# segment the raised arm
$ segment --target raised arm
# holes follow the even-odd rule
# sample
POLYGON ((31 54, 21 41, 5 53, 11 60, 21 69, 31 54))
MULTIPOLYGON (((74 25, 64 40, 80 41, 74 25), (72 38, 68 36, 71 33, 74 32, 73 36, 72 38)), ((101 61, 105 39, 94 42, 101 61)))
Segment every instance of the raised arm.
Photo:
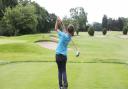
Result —
POLYGON ((63 31, 64 32, 66 33, 67 31, 65 25, 62 23, 64 22, 61 23, 63 31))
POLYGON ((58 17, 55 24, 55 31, 59 32, 57 31, 59 31, 59 26, 61 26, 61 20, 58 18, 60 17, 58 17))
POLYGON ((59 17, 58 17, 55 24, 55 31, 57 31, 58 32, 60 27, 62 26, 63 32, 66 32, 66 29, 63 23, 59 17))

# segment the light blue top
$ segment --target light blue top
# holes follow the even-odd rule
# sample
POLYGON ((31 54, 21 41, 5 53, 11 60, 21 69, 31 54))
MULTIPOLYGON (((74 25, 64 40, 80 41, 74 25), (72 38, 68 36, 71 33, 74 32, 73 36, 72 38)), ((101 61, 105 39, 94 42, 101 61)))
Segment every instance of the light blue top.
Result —
POLYGON ((68 44, 70 41, 71 40, 71 36, 68 34, 64 32, 58 31, 59 42, 58 43, 56 50, 56 54, 61 54, 67 56, 67 48, 68 44))

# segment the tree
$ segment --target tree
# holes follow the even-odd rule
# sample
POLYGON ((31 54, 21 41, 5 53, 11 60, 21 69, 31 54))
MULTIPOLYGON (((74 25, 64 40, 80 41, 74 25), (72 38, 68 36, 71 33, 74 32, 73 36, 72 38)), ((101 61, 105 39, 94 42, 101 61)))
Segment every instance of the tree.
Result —
POLYGON ((118 18, 118 26, 121 31, 122 31, 124 26, 123 19, 122 18, 118 18))
POLYGON ((128 23, 128 18, 121 17, 121 18, 123 22, 123 27, 126 27, 128 23))
POLYGON ((2 0, 2 1, 4 8, 8 7, 12 7, 11 8, 16 6, 18 4, 18 0, 2 0))
POLYGON ((123 30, 123 35, 127 35, 128 30, 128 26, 126 27, 124 27, 123 30))
POLYGON ((52 14, 49 14, 50 20, 49 18, 50 24, 50 29, 54 29, 54 28, 56 21, 57 17, 54 13, 50 13, 52 14))
POLYGON ((31 0, 19 0, 19 3, 23 5, 24 6, 25 6, 31 3, 31 0))
POLYGON ((71 8, 70 11, 70 15, 71 17, 74 21, 75 22, 78 24, 80 32, 81 31, 85 31, 86 29, 87 17, 87 13, 85 12, 83 7, 78 7, 74 8, 71 8))
POLYGON ((18 4, 18 0, 0 0, 0 19, 3 17, 5 9, 8 7, 12 8, 16 6, 18 4))
POLYGON ((115 31, 120 31, 119 27, 119 23, 118 20, 114 19, 112 21, 112 30, 115 31))
POLYGON ((0 0, 0 21, 3 15, 3 11, 2 13, 3 7, 3 5, 2 0, 0 0))
POLYGON ((103 35, 106 35, 107 33, 107 29, 105 28, 104 27, 102 31, 103 35))
POLYGON ((107 20, 107 24, 108 30, 112 30, 112 18, 110 18, 107 20))
POLYGON ((16 7, 11 9, 10 7, 5 10, 4 16, 2 20, 3 26, 5 29, 6 30, 8 31, 5 32, 4 30, 3 32, 8 33, 4 35, 7 35, 11 36, 23 34, 28 34, 37 32, 36 30, 37 22, 37 18, 35 14, 34 15, 35 11, 34 6, 30 5, 25 6, 21 5, 17 5, 16 7))
POLYGON ((78 23, 78 21, 74 21, 73 23, 77 36, 79 35, 79 31, 80 27, 78 23))
POLYGON ((107 28, 107 17, 108 16, 104 15, 102 21, 102 28, 107 28))
POLYGON ((94 30, 93 26, 89 26, 88 33, 90 36, 94 36, 94 34, 95 30, 94 30))
MULTIPOLYGON (((37 29, 38 32, 42 32, 45 33, 50 32, 50 27, 51 21, 50 16, 48 12, 45 8, 41 7, 40 6, 40 5, 34 2, 31 3, 35 6, 36 12, 35 13, 37 17, 38 22, 37 29)), ((54 20, 55 22, 55 19, 54 20)))
POLYGON ((93 25, 93 29, 94 27, 95 31, 102 31, 102 24, 97 22, 94 22, 93 25))
POLYGON ((68 18, 66 15, 63 19, 63 23, 65 26, 67 30, 68 25, 71 24, 73 23, 71 22, 73 22, 71 18, 68 18))

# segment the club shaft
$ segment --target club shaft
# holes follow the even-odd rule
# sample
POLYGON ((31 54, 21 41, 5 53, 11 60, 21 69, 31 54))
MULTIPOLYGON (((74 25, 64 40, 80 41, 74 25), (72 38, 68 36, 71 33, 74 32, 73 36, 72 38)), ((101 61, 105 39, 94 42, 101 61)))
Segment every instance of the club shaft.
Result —
POLYGON ((73 40, 71 38, 71 41, 76 51, 78 51, 78 50, 73 40))

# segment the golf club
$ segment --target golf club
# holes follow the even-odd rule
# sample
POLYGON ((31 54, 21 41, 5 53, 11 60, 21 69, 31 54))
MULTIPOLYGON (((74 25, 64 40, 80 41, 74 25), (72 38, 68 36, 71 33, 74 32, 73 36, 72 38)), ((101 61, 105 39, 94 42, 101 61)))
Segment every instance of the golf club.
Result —
MULTIPOLYGON (((79 57, 80 53, 77 48, 73 40, 71 38, 71 41, 76 52, 76 57, 79 57)), ((65 27, 62 21, 61 20, 61 25, 64 30, 65 28, 65 27)))
POLYGON ((75 49, 76 53, 76 57, 79 57, 80 53, 77 48, 73 40, 71 38, 71 41, 75 49))

